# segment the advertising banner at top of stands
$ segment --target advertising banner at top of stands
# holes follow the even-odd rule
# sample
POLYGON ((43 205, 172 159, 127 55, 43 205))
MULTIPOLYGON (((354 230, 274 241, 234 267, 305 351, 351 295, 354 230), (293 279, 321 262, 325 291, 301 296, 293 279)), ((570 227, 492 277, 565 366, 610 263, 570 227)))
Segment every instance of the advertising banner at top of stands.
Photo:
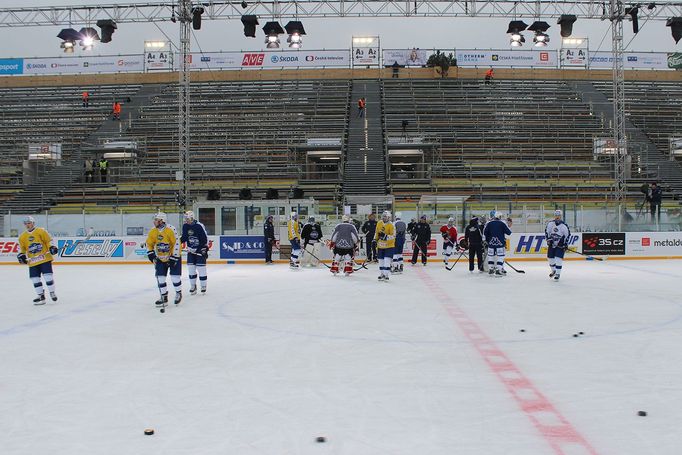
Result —
POLYGON ((583 48, 566 48, 560 50, 559 55, 559 61, 561 67, 578 67, 585 68, 588 63, 588 50, 583 48))
POLYGON ((671 54, 667 54, 667 60, 668 68, 675 69, 682 69, 682 53, 669 53, 671 54))
POLYGON ((488 50, 462 49, 456 51, 457 65, 461 67, 469 67, 473 66, 484 67, 549 67, 556 68, 558 65, 556 51, 516 50, 488 50))
MULTIPOLYGON (((624 67, 630 69, 668 69, 668 53, 663 53, 624 52, 623 60, 624 67)), ((589 59, 589 67, 593 69, 611 69, 613 60, 611 52, 605 51, 598 51, 596 52, 590 52, 589 59)))
POLYGON ((388 67, 397 63, 399 66, 414 67, 421 67, 426 66, 429 55, 432 51, 423 50, 414 48, 415 49, 383 50, 383 64, 388 67))
POLYGON ((190 68, 196 70, 229 69, 267 69, 309 67, 350 67, 350 56, 348 50, 287 50, 285 51, 224 52, 200 53, 193 53, 190 57, 190 68))
POLYGON ((23 73, 23 59, 0 59, 0 75, 17 75, 23 73))
POLYGON ((81 74, 104 73, 129 72, 144 72, 144 55, 139 55, 113 56, 64 57, 58 58, 31 58, 23 59, 23 74, 35 75, 52 74, 81 74))

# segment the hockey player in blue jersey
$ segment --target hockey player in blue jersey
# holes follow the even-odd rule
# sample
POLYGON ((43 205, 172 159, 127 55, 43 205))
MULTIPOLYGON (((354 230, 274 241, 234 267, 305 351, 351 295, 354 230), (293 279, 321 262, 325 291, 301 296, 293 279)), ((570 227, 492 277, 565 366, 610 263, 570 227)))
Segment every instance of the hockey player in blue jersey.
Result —
POLYGON ((562 210, 555 210, 554 215, 554 219, 548 223, 545 232, 547 244, 547 256, 551 270, 550 277, 559 280, 562 270, 563 259, 565 252, 568 247, 568 242, 570 238, 570 231, 567 225, 562 219, 562 210))
POLYGON ((484 235, 488 250, 488 257, 489 275, 493 275, 502 276, 507 274, 504 269, 505 255, 505 235, 511 235, 511 231, 505 222, 501 221, 502 215, 493 210, 491 213, 491 220, 485 226, 484 231, 484 235))
POLYGON ((191 287, 189 293, 196 296, 197 290, 196 282, 198 273, 202 294, 206 292, 207 284, 207 268, 206 266, 208 254, 208 240, 206 230, 203 224, 196 220, 193 211, 187 211, 184 215, 184 222, 182 230, 181 243, 186 244, 187 256, 187 263, 191 287))

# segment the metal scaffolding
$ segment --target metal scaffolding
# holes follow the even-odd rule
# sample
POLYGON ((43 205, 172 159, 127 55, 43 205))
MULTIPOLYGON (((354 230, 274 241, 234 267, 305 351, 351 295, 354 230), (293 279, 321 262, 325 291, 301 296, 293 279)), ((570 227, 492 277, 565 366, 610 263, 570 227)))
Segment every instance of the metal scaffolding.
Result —
POLYGON ((190 68, 189 58, 191 46, 192 4, 191 0, 178 0, 178 20, 180 24, 180 63, 178 97, 178 125, 179 179, 178 205, 184 210, 191 201, 190 196, 190 159, 189 155, 190 141, 190 68))

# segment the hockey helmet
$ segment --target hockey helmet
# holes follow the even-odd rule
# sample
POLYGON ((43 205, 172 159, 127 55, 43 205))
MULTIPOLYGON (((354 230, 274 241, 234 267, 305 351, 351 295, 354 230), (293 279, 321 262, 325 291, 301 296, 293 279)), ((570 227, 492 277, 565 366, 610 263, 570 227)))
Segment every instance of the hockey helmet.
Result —
POLYGON ((25 218, 24 216, 23 223, 24 225, 29 224, 35 224, 35 219, 31 216, 26 216, 25 218))
POLYGON ((154 215, 153 220, 155 221, 159 220, 165 223, 167 219, 167 217, 166 213, 162 212, 158 212, 154 215))
POLYGON ((452 225, 455 221, 456 220, 452 217, 449 217, 448 220, 447 219, 449 225, 452 225))
POLYGON ((427 216, 425 215, 421 215, 420 220, 427 220, 427 216))
POLYGON ((187 221, 193 221, 195 218, 194 212, 192 211, 186 211, 184 214, 184 220, 187 221))
POLYGON ((396 212, 395 215, 395 219, 397 220, 402 218, 402 213, 400 212, 396 212))
POLYGON ((558 209, 554 211, 554 217, 557 218, 561 218, 562 216, 563 215, 561 210, 559 209, 558 209))
POLYGON ((391 212, 387 210, 382 213, 382 218, 385 218, 390 219, 391 217, 391 212))
POLYGON ((491 210, 489 213, 489 217, 490 219, 494 219, 498 217, 497 211, 495 210, 491 210))
POLYGON ((342 218, 342 222, 348 222, 350 221, 350 217, 347 215, 343 215, 342 218))
POLYGON ((311 216, 311 218, 310 216, 308 220, 310 223, 314 223, 315 221, 315 217, 311 216))
POLYGON ((292 220, 293 219, 297 219, 298 217, 298 216, 297 212, 293 211, 295 212, 291 212, 290 216, 292 220))

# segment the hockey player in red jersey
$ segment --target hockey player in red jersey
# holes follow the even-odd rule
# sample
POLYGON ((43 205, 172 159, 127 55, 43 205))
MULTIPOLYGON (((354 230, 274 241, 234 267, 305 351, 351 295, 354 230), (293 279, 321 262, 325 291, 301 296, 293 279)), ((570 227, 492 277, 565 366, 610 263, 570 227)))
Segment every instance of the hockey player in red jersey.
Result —
POLYGON ((454 226, 455 218, 450 217, 446 225, 444 225, 440 228, 440 232, 443 238, 443 249, 444 263, 447 268, 448 262, 451 255, 457 244, 457 237, 458 235, 456 227, 454 226))

